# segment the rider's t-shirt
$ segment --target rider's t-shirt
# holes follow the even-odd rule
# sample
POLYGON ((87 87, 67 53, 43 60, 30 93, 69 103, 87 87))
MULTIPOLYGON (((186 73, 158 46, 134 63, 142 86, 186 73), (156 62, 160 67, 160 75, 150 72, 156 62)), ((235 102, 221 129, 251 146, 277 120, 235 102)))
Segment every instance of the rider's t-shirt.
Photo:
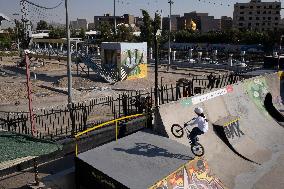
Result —
POLYGON ((205 118, 204 118, 200 116, 199 116, 194 120, 195 121, 191 123, 188 125, 193 125, 197 124, 199 129, 205 133, 208 131, 208 123, 205 116, 205 118))

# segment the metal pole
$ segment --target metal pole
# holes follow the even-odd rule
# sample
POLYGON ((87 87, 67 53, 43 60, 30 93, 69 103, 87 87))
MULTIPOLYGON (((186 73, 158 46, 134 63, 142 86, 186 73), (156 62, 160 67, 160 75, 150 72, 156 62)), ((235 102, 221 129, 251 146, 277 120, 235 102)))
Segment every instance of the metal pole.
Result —
MULTIPOLYGON (((155 53, 155 107, 157 110, 158 106, 158 95, 159 97, 158 88, 158 46, 157 35, 155 32, 155 39, 154 43, 155 53)), ((156 33, 156 30, 155 31, 156 33)))
POLYGON ((116 35, 116 24, 117 26, 116 21, 116 0, 114 0, 114 32, 116 35))
POLYGON ((67 41, 67 67, 68 83, 68 105, 70 109, 73 101, 72 98, 72 78, 71 61, 70 44, 70 30, 69 23, 68 6, 68 0, 65 0, 66 17, 66 25, 67 41))
POLYGON ((282 34, 280 37, 279 51, 278 54, 278 72, 280 69, 280 55, 281 49, 282 37, 284 37, 282 34))
POLYGON ((27 87, 28 96, 29 104, 29 110, 30 120, 32 136, 36 136, 36 132, 34 119, 34 115, 32 103, 32 85, 30 81, 30 67, 29 52, 27 51, 25 51, 25 57, 26 71, 27 87))
POLYGON ((169 24, 169 35, 168 50, 168 62, 167 71, 169 71, 169 69, 171 62, 171 14, 172 4, 175 3, 171 0, 168 1, 168 2, 170 5, 170 9, 169 24))

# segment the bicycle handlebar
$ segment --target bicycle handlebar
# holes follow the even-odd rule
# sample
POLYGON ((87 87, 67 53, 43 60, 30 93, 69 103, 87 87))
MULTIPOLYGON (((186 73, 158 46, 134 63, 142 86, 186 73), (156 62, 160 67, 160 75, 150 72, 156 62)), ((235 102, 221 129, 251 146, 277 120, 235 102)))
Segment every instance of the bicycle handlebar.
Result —
POLYGON ((184 123, 184 125, 185 125, 192 121, 196 119, 197 118, 192 118, 192 119, 184 123))

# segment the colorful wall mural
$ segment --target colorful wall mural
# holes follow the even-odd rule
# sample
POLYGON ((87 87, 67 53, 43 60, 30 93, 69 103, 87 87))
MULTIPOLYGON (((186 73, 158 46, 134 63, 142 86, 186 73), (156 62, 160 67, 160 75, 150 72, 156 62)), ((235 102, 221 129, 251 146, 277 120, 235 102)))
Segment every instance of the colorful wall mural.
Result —
POLYGON ((120 73, 123 74, 127 74, 127 79, 131 79, 144 78, 147 76, 147 54, 144 54, 144 52, 138 49, 129 49, 121 52, 121 67, 124 71, 126 73, 120 73))
POLYGON ((210 169, 206 160, 201 157, 202 158, 196 158, 193 160, 189 162, 167 177, 156 183, 156 184, 149 188, 150 189, 202 189, 224 189, 226 188, 220 180, 216 177, 212 173, 210 169))
POLYGON ((246 81, 244 87, 245 85, 245 89, 248 94, 249 97, 252 101, 257 107, 259 111, 263 113, 264 115, 268 116, 268 112, 265 110, 264 103, 265 98, 268 92, 268 88, 266 82, 264 78, 257 78, 257 79, 246 81))
POLYGON ((115 70, 118 74, 120 80, 129 80, 134 79, 143 78, 147 77, 147 42, 139 43, 124 43, 106 42, 101 45, 102 50, 101 54, 102 60, 102 67, 107 71, 115 70))

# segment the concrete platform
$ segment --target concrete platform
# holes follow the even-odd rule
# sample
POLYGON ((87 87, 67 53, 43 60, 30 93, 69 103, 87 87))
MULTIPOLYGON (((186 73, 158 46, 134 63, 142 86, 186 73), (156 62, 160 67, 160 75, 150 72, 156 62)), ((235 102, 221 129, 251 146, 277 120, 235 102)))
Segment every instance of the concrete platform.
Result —
POLYGON ((107 188, 127 188, 144 189, 150 187, 193 159, 194 157, 189 147, 167 138, 152 134, 149 130, 141 131, 121 139, 117 142, 112 142, 86 152, 79 154, 75 164, 76 170, 76 183, 86 188, 107 188))

